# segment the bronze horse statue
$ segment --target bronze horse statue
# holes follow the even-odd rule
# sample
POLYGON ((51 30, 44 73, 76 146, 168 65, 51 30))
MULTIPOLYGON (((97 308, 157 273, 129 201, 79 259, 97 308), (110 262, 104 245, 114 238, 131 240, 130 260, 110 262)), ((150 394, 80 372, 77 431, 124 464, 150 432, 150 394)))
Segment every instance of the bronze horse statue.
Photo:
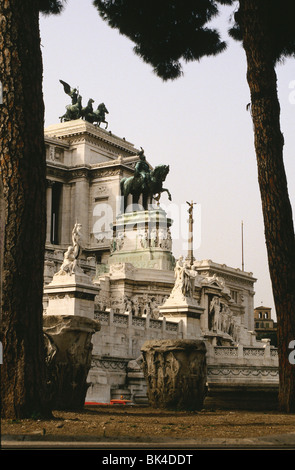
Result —
POLYGON ((92 117, 93 113, 93 108, 92 103, 93 105, 94 101, 93 99, 89 99, 86 107, 82 107, 80 117, 85 120, 89 122, 89 119, 92 117))
POLYGON ((60 118, 60 122, 62 122, 74 120, 79 119, 80 115, 81 115, 82 105, 82 98, 80 95, 77 97, 77 101, 75 104, 69 105, 66 106, 66 113, 62 116, 60 118))
MULTIPOLYGON (((85 116, 85 120, 92 123, 92 124, 96 123, 95 125, 99 127, 102 122, 106 125, 105 129, 109 128, 108 127, 108 123, 105 119, 105 115, 109 113, 104 103, 100 103, 95 111, 92 108, 85 116)), ((92 102, 91 105, 92 107, 92 102)))
POLYGON ((120 182, 121 194, 124 198, 124 212, 127 204, 127 197, 130 193, 133 197, 133 203, 138 204, 139 198, 142 194, 143 198, 143 207, 146 211, 147 207, 149 198, 153 198, 159 201, 162 192, 167 192, 169 201, 171 201, 171 195, 168 189, 163 187, 163 182, 164 182, 169 171, 169 165, 158 165, 149 173, 146 182, 143 181, 142 175, 135 175, 128 178, 122 178, 120 182))
POLYGON ((101 123, 105 123, 106 124, 105 128, 106 130, 108 126, 108 122, 105 119, 105 114, 108 114, 108 111, 104 103, 100 103, 97 108, 97 110, 94 110, 88 117, 88 121, 94 124, 94 123, 98 123, 96 125, 100 126, 101 123))

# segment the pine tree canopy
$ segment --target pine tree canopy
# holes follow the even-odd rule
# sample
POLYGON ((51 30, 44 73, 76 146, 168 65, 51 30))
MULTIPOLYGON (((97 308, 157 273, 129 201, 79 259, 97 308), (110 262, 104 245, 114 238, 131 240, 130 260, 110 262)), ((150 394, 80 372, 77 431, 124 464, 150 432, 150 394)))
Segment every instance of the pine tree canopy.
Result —
MULTIPOLYGON (((229 32, 234 39, 241 40, 242 36, 243 20, 238 4, 244 3, 235 0, 95 0, 93 2, 100 15, 112 28, 116 28, 135 43, 134 51, 146 62, 152 65, 156 74, 165 80, 178 78, 182 73, 181 59, 185 62, 199 60, 205 56, 215 55, 225 50, 227 44, 221 40, 219 32, 215 29, 210 28, 209 22, 219 13, 220 5, 236 5, 235 18, 236 22, 229 32)), ((295 53, 295 30, 294 26, 295 10, 295 0, 259 0, 258 5, 263 6, 267 30, 270 38, 270 49, 272 53, 274 63, 295 53)))
MULTIPOLYGON (((268 40, 268 49, 274 64, 275 64, 285 58, 295 55, 295 30, 294 26, 295 10, 295 4, 294 0, 259 0, 257 7, 263 15, 266 36, 268 40)), ((240 8, 236 11, 235 16, 236 23, 233 28, 229 31, 231 36, 235 39, 241 40, 244 26, 242 8, 241 4, 245 2, 240 2, 240 8)))
MULTIPOLYGON (((218 8, 216 2, 212 0, 103 0, 94 0, 94 4, 100 15, 112 28, 116 28, 135 43, 134 51, 146 62, 152 65, 156 74, 165 80, 179 77, 182 73, 181 60, 188 61, 198 60, 205 56, 215 55, 223 51, 227 45, 221 40, 217 31, 208 27, 208 22, 218 14, 218 8)), ((231 0, 224 1, 231 4, 231 0)))
POLYGON ((45 15, 55 14, 59 14, 63 10, 64 6, 66 0, 38 0, 39 2, 39 11, 45 15))

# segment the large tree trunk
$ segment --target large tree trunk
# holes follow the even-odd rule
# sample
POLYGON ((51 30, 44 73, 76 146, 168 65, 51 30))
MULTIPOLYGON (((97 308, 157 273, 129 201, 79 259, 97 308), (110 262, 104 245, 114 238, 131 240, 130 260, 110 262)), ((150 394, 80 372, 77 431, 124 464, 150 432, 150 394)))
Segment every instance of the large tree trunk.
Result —
POLYGON ((278 328, 279 376, 280 383, 279 396, 279 406, 282 411, 295 412, 295 365, 290 364, 288 357, 290 351, 288 347, 290 341, 295 339, 295 240, 291 206, 289 198, 283 159, 283 138, 280 128, 280 108, 277 93, 277 82, 275 70, 275 63, 272 52, 266 20, 267 16, 268 0, 240 0, 240 8, 237 18, 242 26, 243 38, 243 44, 247 59, 247 78, 251 95, 251 110, 254 127, 255 143, 260 191, 261 195, 269 268, 277 316, 278 328))
POLYGON ((42 62, 40 46, 38 1, 32 0, 0 0, 0 76, 3 86, 3 103, 0 107, 0 164, 2 184, 2 193, 1 230, 3 234, 1 246, 1 290, 2 294, 1 311, 1 340, 3 344, 3 364, 1 368, 1 413, 2 417, 19 418, 40 415, 48 415, 45 388, 45 366, 42 325, 42 308, 43 274, 46 224, 45 182, 46 183, 44 140, 44 110, 42 90, 42 62))

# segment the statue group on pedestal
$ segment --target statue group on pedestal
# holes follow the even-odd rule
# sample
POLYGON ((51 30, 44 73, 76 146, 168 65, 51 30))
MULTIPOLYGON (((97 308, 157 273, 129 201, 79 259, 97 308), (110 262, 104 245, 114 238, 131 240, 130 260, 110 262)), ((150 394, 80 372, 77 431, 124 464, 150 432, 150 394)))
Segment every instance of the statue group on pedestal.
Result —
POLYGON ((74 120, 78 119, 82 119, 93 124, 100 126, 101 122, 106 124, 105 130, 108 126, 108 123, 105 118, 105 114, 108 114, 108 111, 104 103, 99 104, 95 111, 93 108, 94 99, 89 99, 86 107, 83 107, 82 102, 82 97, 79 93, 78 88, 71 88, 71 86, 62 80, 59 81, 63 85, 65 93, 71 98, 71 105, 66 105, 66 113, 59 118, 61 122, 74 120))
POLYGON ((67 251, 64 253, 64 257, 63 262, 60 269, 56 275, 62 275, 67 274, 71 275, 75 273, 77 269, 77 261, 81 251, 82 245, 81 229, 82 227, 80 223, 76 223, 72 231, 72 245, 68 247, 67 251))
POLYGON ((208 316, 208 325, 211 330, 216 332, 221 331, 227 334, 237 341, 239 337, 239 332, 240 328, 239 321, 233 314, 228 305, 221 301, 218 296, 214 296, 210 302, 208 316))
POLYGON ((193 299, 195 282, 196 278, 200 277, 194 266, 188 261, 184 260, 183 256, 180 256, 176 263, 174 271, 175 273, 175 283, 173 289, 171 293, 171 297, 177 297, 181 298, 193 299))
MULTIPOLYGON (((197 272, 196 266, 183 258, 183 256, 180 256, 175 265, 175 283, 171 293, 170 298, 177 302, 185 299, 190 300, 194 299, 195 282, 196 280, 200 287, 209 285, 213 279, 221 287, 224 282, 221 278, 217 278, 214 274, 213 278, 204 277, 197 272)), ((226 333, 236 341, 238 341, 240 330, 239 320, 234 316, 229 306, 216 295, 211 298, 208 310, 208 327, 210 331, 226 333)))

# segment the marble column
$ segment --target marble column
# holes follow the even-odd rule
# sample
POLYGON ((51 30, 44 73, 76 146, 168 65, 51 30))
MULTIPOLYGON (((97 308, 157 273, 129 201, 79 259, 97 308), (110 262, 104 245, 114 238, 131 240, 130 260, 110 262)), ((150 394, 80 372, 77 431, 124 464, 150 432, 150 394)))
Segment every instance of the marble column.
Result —
POLYGON ((82 225, 82 231, 84 240, 87 245, 89 242, 89 183, 87 179, 76 180, 75 187, 75 204, 74 223, 77 222, 82 225))
POLYGON ((48 180, 46 180, 47 185, 46 194, 46 205, 47 217, 46 236, 46 243, 51 243, 51 228, 52 208, 52 187, 54 183, 54 181, 48 180))
POLYGON ((62 214, 61 221, 61 245, 68 245, 72 243, 71 238, 71 232, 73 227, 71 225, 71 185, 67 184, 63 184, 61 198, 61 210, 62 214))

